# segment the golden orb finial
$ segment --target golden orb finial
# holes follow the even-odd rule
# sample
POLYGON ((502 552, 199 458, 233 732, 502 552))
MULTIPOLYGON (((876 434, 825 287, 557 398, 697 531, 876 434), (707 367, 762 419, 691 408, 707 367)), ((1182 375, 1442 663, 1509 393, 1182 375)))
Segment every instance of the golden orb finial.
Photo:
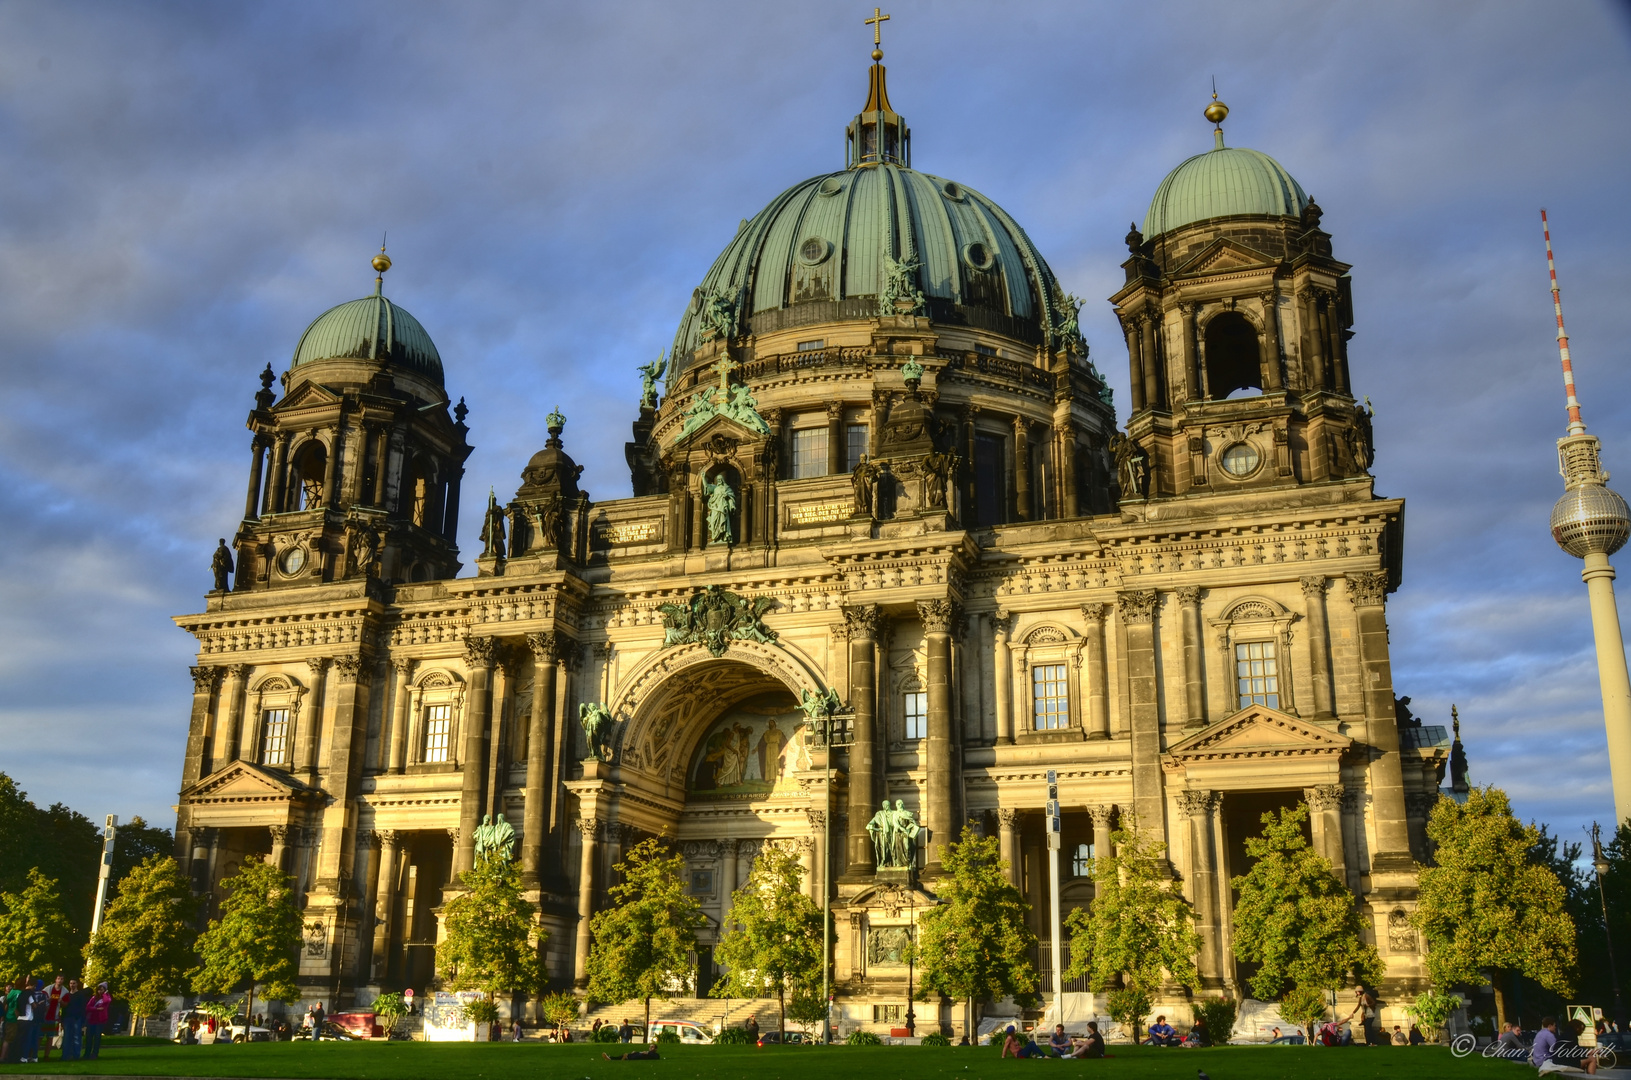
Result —
POLYGON ((884 55, 881 49, 875 48, 871 54, 871 58, 875 61, 881 61, 884 55))
POLYGON ((1215 88, 1212 97, 1212 102, 1205 108, 1204 113, 1207 120, 1219 126, 1228 115, 1230 110, 1227 105, 1218 100, 1215 88))
POLYGON ((378 273, 382 274, 391 268, 392 262, 390 258, 386 255, 386 246, 382 239, 382 245, 379 254, 372 259, 372 266, 378 273))

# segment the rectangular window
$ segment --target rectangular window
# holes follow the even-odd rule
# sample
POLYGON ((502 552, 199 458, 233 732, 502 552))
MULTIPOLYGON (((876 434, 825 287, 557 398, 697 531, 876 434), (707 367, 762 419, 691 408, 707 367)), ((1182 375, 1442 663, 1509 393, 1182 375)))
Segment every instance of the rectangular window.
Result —
POLYGON ((713 870, 692 870, 690 876, 690 884, 689 891, 692 895, 701 896, 706 896, 711 894, 713 890, 713 870))
POLYGON ((975 438, 975 459, 973 463, 977 526, 985 529, 1003 523, 1006 517, 1007 495, 1005 460, 1005 439, 999 435, 977 434, 975 438))
POLYGON ((1066 683, 1066 664, 1043 664, 1033 667, 1034 730, 1053 730, 1069 727, 1069 713, 1066 683))
POLYGON ((1075 848, 1072 860, 1072 874, 1076 877, 1083 877, 1090 876, 1092 872, 1093 846, 1089 844, 1078 844, 1075 848))
POLYGON ((995 348, 981 344, 976 344, 974 348, 976 353, 980 355, 991 356, 997 356, 998 352, 995 348))
POLYGON ((1279 709, 1279 701, 1275 644, 1271 642, 1250 642, 1236 645, 1238 707, 1245 708, 1253 703, 1279 709))
POLYGON ((898 1004, 892 1005, 873 1005, 873 1018, 875 1023, 900 1023, 902 1019, 902 1006, 898 1004))
POLYGON ((825 348, 825 343, 824 339, 813 339, 815 340, 802 341, 797 343, 797 352, 803 352, 820 350, 825 348))
POLYGON ((828 475, 828 430, 824 427, 814 427, 793 430, 793 479, 828 475))
POLYGON ((904 694, 903 709, 905 738, 909 740, 926 738, 927 729, 927 694, 922 692, 912 692, 904 694))
POLYGON ((280 766, 289 764, 289 726, 287 709, 269 709, 264 711, 262 719, 262 735, 260 761, 263 765, 280 766))
POLYGON ((452 722, 452 706, 448 704, 427 706, 425 717, 425 745, 424 762, 441 763, 450 761, 451 726, 452 722))
POLYGON ((858 424, 848 424, 846 428, 846 471, 852 472, 869 450, 869 426, 863 423, 858 424))

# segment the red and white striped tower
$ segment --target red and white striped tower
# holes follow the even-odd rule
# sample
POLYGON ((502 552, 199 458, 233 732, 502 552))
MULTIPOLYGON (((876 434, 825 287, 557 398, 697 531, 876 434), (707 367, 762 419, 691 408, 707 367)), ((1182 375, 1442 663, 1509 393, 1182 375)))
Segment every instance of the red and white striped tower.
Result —
POLYGON ((1568 431, 1570 435, 1584 434, 1586 430, 1577 396, 1568 338, 1565 327, 1550 235, 1547 211, 1543 207, 1541 215, 1547 255, 1547 261, 1557 329, 1556 337, 1560 353, 1566 393, 1566 403, 1569 420, 1568 431))

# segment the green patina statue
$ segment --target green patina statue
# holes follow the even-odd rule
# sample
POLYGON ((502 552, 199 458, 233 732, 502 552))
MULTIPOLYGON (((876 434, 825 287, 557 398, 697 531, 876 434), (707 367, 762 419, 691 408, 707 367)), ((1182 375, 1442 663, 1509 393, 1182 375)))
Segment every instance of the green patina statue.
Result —
POLYGON ((637 366, 637 372, 641 375, 642 383, 641 408, 655 408, 658 400, 656 382, 662 378, 667 363, 665 354, 660 354, 658 359, 646 365, 637 366))

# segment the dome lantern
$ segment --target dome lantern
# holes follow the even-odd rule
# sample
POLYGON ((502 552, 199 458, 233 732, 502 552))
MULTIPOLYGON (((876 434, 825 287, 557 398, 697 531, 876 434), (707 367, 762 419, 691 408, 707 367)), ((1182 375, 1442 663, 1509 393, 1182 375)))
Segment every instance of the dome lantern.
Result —
POLYGON ((902 117, 892 109, 887 95, 886 70, 881 63, 881 24, 891 17, 875 7, 874 16, 864 21, 873 26, 875 39, 872 54, 873 63, 869 72, 869 91, 865 107, 846 128, 846 168, 851 169, 886 163, 910 167, 910 131, 902 117))

